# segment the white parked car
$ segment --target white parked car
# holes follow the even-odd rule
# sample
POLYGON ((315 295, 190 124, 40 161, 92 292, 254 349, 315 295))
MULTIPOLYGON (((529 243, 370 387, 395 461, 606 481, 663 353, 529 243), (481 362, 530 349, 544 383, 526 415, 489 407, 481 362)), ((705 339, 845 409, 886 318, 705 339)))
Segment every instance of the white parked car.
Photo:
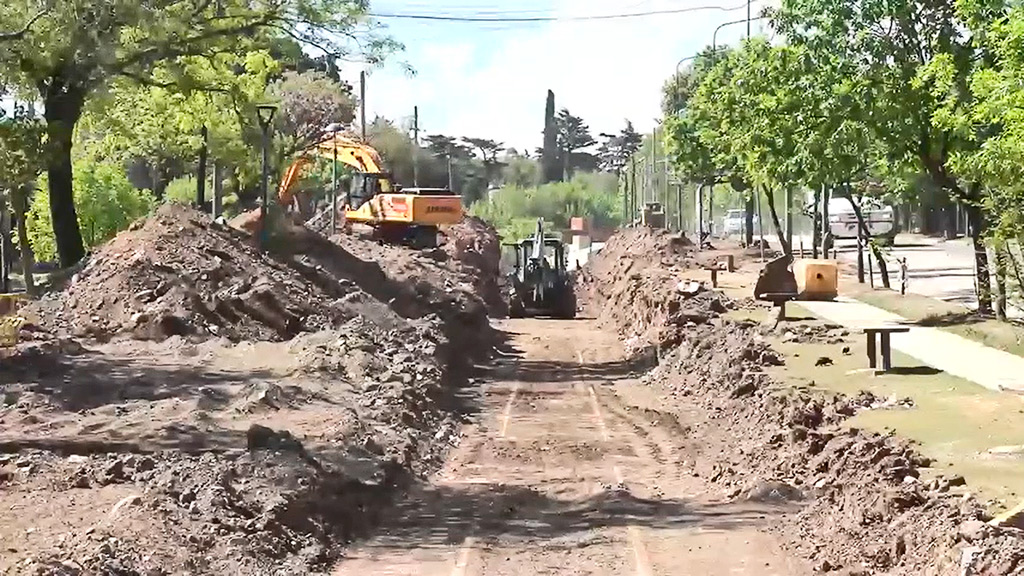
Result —
MULTIPOLYGON (((727 211, 723 221, 723 232, 724 236, 741 235, 745 232, 745 209, 732 209, 727 211)), ((756 235, 758 227, 758 219, 755 213, 753 220, 753 227, 756 235)))
MULTIPOLYGON (((892 243, 897 233, 895 214, 893 207, 872 199, 863 199, 860 204, 863 217, 871 236, 892 243)), ((846 197, 829 199, 829 228, 833 237, 837 239, 857 239, 857 217, 850 202, 846 197)))

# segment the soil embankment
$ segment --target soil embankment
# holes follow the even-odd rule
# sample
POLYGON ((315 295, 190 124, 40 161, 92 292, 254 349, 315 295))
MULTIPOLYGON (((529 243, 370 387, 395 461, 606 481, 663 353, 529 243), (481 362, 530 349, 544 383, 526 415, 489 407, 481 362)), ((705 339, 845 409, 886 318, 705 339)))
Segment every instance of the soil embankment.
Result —
MULTIPOLYGON (((0 486, 5 494, 0 531, 5 546, 0 572, 16 574, 144 574, 184 572, 198 574, 307 574, 327 570, 346 543, 369 530, 409 478, 435 469, 456 439, 465 414, 459 398, 473 362, 489 353, 492 338, 480 285, 465 280, 480 275, 477 253, 413 252, 351 237, 333 242, 302 228, 289 229, 267 254, 256 249, 248 236, 183 206, 166 206, 99 249, 62 290, 30 305, 23 343, 0 359, 0 486)), ((484 227, 462 232, 471 247, 496 244, 484 227)))

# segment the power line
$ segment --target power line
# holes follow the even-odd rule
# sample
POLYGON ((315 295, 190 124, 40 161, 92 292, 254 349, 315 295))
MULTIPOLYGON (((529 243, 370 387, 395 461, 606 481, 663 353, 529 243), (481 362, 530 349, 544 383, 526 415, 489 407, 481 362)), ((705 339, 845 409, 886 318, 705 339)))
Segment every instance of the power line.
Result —
POLYGON ((716 11, 727 12, 745 9, 748 4, 743 4, 731 7, 712 5, 674 9, 654 10, 638 12, 600 15, 571 16, 499 17, 442 15, 432 14, 371 13, 368 16, 383 19, 397 19, 443 21, 453 22, 516 23, 590 21, 636 18, 663 15, 679 14, 700 11, 716 11))

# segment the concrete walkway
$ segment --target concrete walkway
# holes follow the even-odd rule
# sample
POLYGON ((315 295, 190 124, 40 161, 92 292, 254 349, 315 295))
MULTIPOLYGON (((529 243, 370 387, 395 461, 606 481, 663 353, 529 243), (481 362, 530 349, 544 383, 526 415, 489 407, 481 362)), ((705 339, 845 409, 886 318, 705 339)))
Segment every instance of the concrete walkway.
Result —
MULTIPOLYGON (((1002 351, 936 328, 928 327, 912 327, 909 333, 892 335, 892 348, 917 359, 929 366, 996 391, 1011 390, 1024 392, 1024 358, 1002 351)), ((801 301, 796 303, 813 314, 833 323, 855 330, 866 327, 910 323, 904 317, 852 299, 841 298, 834 302, 821 302, 801 301)))

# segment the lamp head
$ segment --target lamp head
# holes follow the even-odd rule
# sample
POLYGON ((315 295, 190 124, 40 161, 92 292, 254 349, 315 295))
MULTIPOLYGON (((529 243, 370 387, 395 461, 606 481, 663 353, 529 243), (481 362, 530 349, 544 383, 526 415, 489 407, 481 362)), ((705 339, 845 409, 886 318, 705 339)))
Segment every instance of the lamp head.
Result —
POLYGON ((277 109, 277 105, 267 104, 261 104, 256 106, 258 120, 261 127, 265 130, 270 126, 277 109))

